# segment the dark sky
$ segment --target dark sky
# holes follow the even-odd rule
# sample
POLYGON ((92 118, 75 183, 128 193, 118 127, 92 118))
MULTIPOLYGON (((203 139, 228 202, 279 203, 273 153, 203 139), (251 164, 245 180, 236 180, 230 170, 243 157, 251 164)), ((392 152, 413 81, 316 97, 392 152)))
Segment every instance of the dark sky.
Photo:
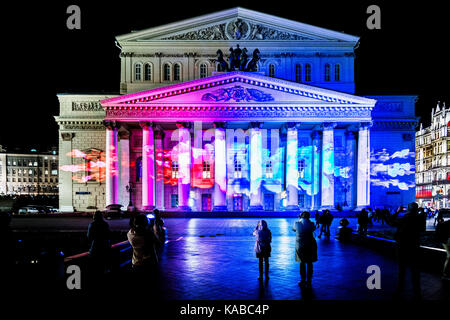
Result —
POLYGON ((56 145, 58 140, 57 127, 53 117, 58 114, 57 93, 66 92, 80 93, 119 92, 120 68, 119 51, 114 44, 114 37, 118 35, 238 6, 322 27, 355 35, 361 38, 356 61, 356 94, 362 95, 379 94, 413 94, 419 96, 415 114, 426 124, 430 123, 430 111, 438 100, 450 102, 449 82, 450 66, 449 52, 450 42, 448 11, 440 4, 434 4, 430 1, 410 2, 397 2, 365 1, 353 3, 338 1, 274 1, 270 3, 259 1, 205 1, 201 0, 177 2, 165 1, 122 2, 62 0, 50 5, 43 1, 26 3, 18 1, 2 13, 10 18, 7 23, 9 27, 4 30, 2 50, 4 66, 2 76, 6 81, 3 85, 3 96, 0 132, 0 144, 11 150, 15 148, 43 150, 56 145), (381 7, 381 30, 369 30, 366 26, 366 7, 375 3, 381 7), (81 30, 67 30, 66 25, 66 9, 72 3, 81 7, 81 30))

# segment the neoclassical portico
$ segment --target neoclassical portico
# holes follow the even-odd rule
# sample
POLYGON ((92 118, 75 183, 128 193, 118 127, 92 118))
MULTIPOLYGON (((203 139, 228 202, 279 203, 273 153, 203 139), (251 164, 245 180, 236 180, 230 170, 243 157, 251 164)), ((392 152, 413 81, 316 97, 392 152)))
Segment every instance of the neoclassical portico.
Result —
POLYGON ((106 183, 107 205, 118 203, 119 176, 116 153, 122 149, 118 140, 118 128, 122 125, 135 129, 141 137, 141 183, 139 208, 145 210, 157 207, 168 210, 162 197, 169 196, 177 202, 177 210, 256 210, 291 210, 323 208, 334 209, 339 198, 336 194, 336 184, 346 184, 345 200, 339 204, 351 208, 369 205, 370 131, 371 113, 375 100, 355 96, 267 77, 251 73, 231 72, 220 74, 207 78, 104 100, 100 103, 106 109, 107 137, 106 156, 107 162, 106 183), (164 188, 171 188, 172 194, 165 193, 164 188), (161 137, 170 134, 170 141, 161 137), (170 181, 161 179, 161 175, 168 177, 170 181), (158 179, 158 169, 162 173, 158 179), (357 174, 348 175, 350 171, 357 174))

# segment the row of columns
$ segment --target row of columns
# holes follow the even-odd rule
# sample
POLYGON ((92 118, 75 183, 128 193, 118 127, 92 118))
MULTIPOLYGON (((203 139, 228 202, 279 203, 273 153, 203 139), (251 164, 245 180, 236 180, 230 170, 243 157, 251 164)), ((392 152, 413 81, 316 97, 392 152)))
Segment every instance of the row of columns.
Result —
MULTIPOLYGON (((311 205, 313 209, 334 209, 334 173, 335 168, 334 159, 334 133, 335 123, 323 123, 322 128, 322 144, 318 130, 312 133, 311 180, 311 205)), ((156 150, 162 150, 161 131, 157 131, 156 148, 155 147, 155 133, 153 125, 147 122, 140 123, 142 130, 142 207, 145 211, 163 207, 163 199, 156 199, 156 188, 163 188, 163 172, 158 173, 155 164, 157 156, 156 150), (156 179, 159 174, 161 179, 156 179)), ((179 210, 186 211, 190 210, 189 202, 191 178, 191 138, 189 126, 178 123, 178 204, 179 210)), ((370 139, 369 124, 360 124, 358 132, 356 193, 357 199, 356 204, 358 209, 370 205, 370 139)), ((250 210, 263 210, 262 192, 261 183, 263 179, 262 151, 263 141, 261 123, 252 123, 250 130, 250 210)), ((227 186, 226 167, 226 136, 223 123, 214 123, 214 145, 215 155, 213 203, 215 211, 227 211, 226 198, 227 186)), ((119 181, 118 126, 110 124, 106 126, 106 205, 119 205, 119 181)), ((298 192, 299 188, 298 179, 298 123, 287 123, 286 163, 287 210, 298 210, 298 192)), ((355 166, 352 154, 356 147, 355 142, 355 137, 352 132, 347 132, 347 164, 351 169, 355 166)))

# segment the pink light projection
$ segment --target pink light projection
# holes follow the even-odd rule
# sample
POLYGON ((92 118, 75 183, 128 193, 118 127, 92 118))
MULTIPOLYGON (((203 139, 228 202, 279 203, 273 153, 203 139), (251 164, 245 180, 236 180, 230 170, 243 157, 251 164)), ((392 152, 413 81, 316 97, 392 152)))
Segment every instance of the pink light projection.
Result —
POLYGON ((65 155, 72 158, 85 159, 81 163, 69 165, 64 165, 60 166, 60 170, 74 173, 72 177, 73 180, 81 183, 85 183, 89 181, 94 181, 101 182, 105 180, 106 165, 104 153, 98 150, 94 149, 85 152, 75 149, 65 155))

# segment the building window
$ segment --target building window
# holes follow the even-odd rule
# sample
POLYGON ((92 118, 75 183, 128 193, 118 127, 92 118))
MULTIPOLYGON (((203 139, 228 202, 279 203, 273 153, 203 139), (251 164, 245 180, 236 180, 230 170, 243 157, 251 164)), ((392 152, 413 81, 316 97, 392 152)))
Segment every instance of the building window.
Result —
POLYGON ((235 160, 234 165, 234 178, 238 179, 241 178, 242 178, 242 165, 240 161, 239 160, 235 160))
POLYGON ((142 157, 138 157, 136 160, 136 182, 140 182, 142 177, 142 157))
POLYGON ((170 81, 171 68, 169 64, 164 64, 163 69, 163 77, 164 81, 170 81))
POLYGON ((340 81, 340 66, 339 64, 335 64, 334 67, 334 80, 336 81, 340 81))
POLYGON ((311 81, 311 65, 309 64, 305 64, 304 69, 304 81, 308 82, 311 81))
POLYGON ((273 179, 273 172, 272 161, 267 161, 265 167, 265 173, 266 179, 273 179))
POLYGON ((211 170, 210 163, 207 161, 203 161, 202 168, 202 177, 203 179, 207 179, 211 178, 211 170))
POLYGON ((324 69, 325 69, 324 72, 324 80, 326 81, 330 81, 330 64, 326 63, 324 69))
POLYGON ((207 65, 203 63, 203 64, 200 65, 200 78, 204 78, 207 77, 207 65))
POLYGON ((275 77, 275 66, 274 64, 270 64, 269 67, 269 77, 275 77))
POLYGON ((172 172, 172 179, 178 179, 179 167, 179 165, 177 161, 172 161, 172 166, 171 164, 172 172))
POLYGON ((300 159, 298 162, 298 166, 299 176, 300 179, 304 179, 305 172, 305 168, 306 166, 305 161, 304 159, 300 159))
POLYGON ((173 208, 177 208, 178 206, 178 194, 171 194, 171 207, 173 208))
POLYGON ((135 67, 135 81, 141 81, 141 64, 136 64, 135 67))
POLYGON ((151 81, 152 79, 152 68, 150 64, 148 62, 146 65, 145 63, 144 72, 144 80, 147 81, 151 81))
POLYGON ((300 64, 296 64, 295 69, 295 81, 297 82, 301 82, 301 66, 300 64))
POLYGON ((181 68, 179 64, 175 64, 174 67, 174 81, 180 81, 181 79, 181 68))

